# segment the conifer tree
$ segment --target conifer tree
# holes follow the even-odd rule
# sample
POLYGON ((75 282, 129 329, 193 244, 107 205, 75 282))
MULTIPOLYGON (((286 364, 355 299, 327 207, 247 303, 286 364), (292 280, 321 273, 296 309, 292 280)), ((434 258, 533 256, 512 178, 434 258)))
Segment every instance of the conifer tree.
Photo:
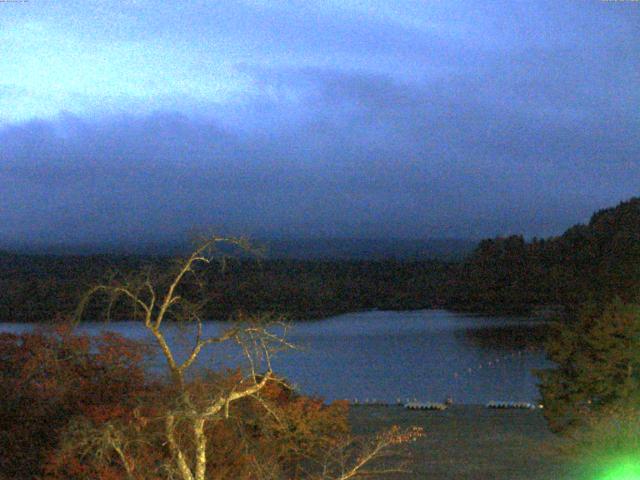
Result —
POLYGON ((582 427, 593 417, 613 407, 630 405, 640 399, 640 305, 616 299, 602 309, 592 305, 583 308, 573 321, 558 324, 547 343, 548 358, 556 364, 556 368, 539 371, 537 375, 541 379, 540 388, 544 406, 544 414, 552 430, 559 432, 582 427))

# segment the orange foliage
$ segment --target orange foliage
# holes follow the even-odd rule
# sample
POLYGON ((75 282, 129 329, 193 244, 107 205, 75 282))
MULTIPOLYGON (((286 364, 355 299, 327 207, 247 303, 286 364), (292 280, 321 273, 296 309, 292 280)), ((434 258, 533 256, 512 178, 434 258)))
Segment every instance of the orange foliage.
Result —
MULTIPOLYGON (((189 420, 180 421, 180 395, 171 384, 150 383, 145 377, 142 365, 144 347, 114 334, 105 334, 96 338, 73 334, 70 328, 59 327, 54 330, 22 334, 0 334, 0 389, 4 394, 0 399, 0 470, 6 479, 45 478, 52 480, 110 480, 170 478, 171 457, 166 444, 164 419, 167 412, 177 413, 177 439, 186 453, 193 449, 189 420)), ((347 419, 348 406, 344 401, 325 406, 321 400, 298 395, 283 381, 268 383, 259 396, 246 398, 231 405, 227 417, 222 417, 207 426, 207 469, 217 478, 255 479, 256 469, 269 468, 289 478, 301 478, 326 451, 336 446, 349 431, 347 419)), ((232 388, 242 376, 236 372, 229 372, 191 381, 185 386, 192 402, 206 404, 212 397, 232 388)))
POLYGON ((142 388, 144 375, 139 356, 142 350, 139 345, 116 335, 105 335, 93 340, 86 336, 74 335, 68 326, 59 326, 49 331, 40 331, 18 335, 6 333, 0 335, 0 392, 0 469, 7 478, 31 478, 40 475, 46 459, 56 447, 60 432, 73 417, 115 405, 122 405, 125 398, 134 398, 133 393, 142 388))

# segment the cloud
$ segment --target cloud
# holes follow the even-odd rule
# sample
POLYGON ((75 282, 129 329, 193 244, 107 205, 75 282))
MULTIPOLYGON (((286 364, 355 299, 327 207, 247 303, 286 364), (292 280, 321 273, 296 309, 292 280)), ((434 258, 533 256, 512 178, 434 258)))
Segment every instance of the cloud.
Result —
POLYGON ((54 122, 34 122, 4 129, 0 134, 0 182, 14 187, 15 198, 7 203, 34 223, 23 224, 17 232, 24 236, 64 231, 69 238, 104 239, 115 237, 139 238, 176 235, 193 227, 210 225, 240 233, 361 236, 481 236, 512 232, 547 235, 585 217, 594 209, 633 194, 640 172, 625 162, 625 155, 638 151, 638 143, 614 131, 584 131, 580 121, 560 115, 541 124, 536 114, 475 98, 473 84, 463 83, 447 96, 437 84, 429 87, 398 83, 387 77, 305 69, 301 71, 268 72, 259 80, 280 89, 299 91, 294 104, 262 101, 244 128, 236 130, 213 119, 166 112, 142 117, 122 116, 91 123, 69 115, 54 122), (268 121, 279 116, 291 119, 290 108, 305 112, 294 121, 272 130, 268 121))
POLYGON ((176 235, 194 226, 211 225, 237 233, 362 236, 484 236, 514 232, 536 235, 556 234, 598 209, 635 194, 640 180, 640 117, 640 58, 637 24, 640 10, 611 4, 564 4, 557 2, 381 2, 189 2, 176 6, 149 0, 124 4, 117 9, 104 9, 100 3, 57 2, 21 9, 10 24, 0 18, 0 55, 11 60, 0 65, 0 188, 4 194, 0 214, 0 238, 59 237, 79 241, 176 235))

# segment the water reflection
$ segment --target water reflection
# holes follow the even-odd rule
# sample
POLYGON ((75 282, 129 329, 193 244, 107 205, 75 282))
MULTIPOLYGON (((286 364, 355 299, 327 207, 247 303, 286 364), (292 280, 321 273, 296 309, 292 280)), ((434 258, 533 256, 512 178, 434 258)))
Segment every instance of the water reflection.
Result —
POLYGON ((508 352, 525 350, 538 351, 542 351, 545 338, 549 332, 550 328, 548 323, 536 322, 526 322, 520 325, 516 324, 511 324, 503 326, 485 326, 481 328, 470 328, 455 332, 455 335, 462 341, 468 342, 472 345, 482 348, 494 351, 504 351, 508 352))

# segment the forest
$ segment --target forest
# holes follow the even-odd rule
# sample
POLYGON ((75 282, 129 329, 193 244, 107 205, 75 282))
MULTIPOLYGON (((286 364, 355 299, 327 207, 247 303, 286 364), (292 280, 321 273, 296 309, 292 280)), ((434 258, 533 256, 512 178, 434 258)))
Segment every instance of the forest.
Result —
POLYGON ((612 207, 595 212, 588 223, 573 226, 557 237, 527 241, 519 235, 483 240, 469 258, 449 269, 444 296, 447 306, 468 311, 528 313, 538 305, 559 306, 572 310, 586 303, 605 304, 617 297, 625 301, 636 300, 640 280, 640 198, 636 197, 612 207))
MULTIPOLYGON (((273 259, 267 255, 218 258, 209 265, 200 280, 206 284, 207 295, 203 300, 206 319, 225 319, 239 312, 256 313, 278 312, 293 320, 315 319, 346 312, 375 309, 398 310, 438 308, 488 313, 531 313, 544 306, 571 310, 587 302, 604 304, 617 297, 627 301, 634 300, 640 280, 640 198, 633 198, 616 206, 595 212, 587 224, 575 225, 558 237, 527 241, 520 235, 485 239, 462 261, 379 259, 375 260, 273 259)), ((0 322, 37 322, 50 320, 52 312, 71 314, 81 296, 91 285, 109 278, 117 278, 144 269, 157 270, 167 263, 166 257, 145 255, 33 255, 0 251, 0 322)), ((123 318, 124 313, 115 308, 114 318, 123 318)))
MULTIPOLYGON (((449 265, 441 262, 421 261, 408 262, 388 261, 375 261, 263 260, 243 258, 224 261, 215 259, 204 274, 208 295, 204 311, 209 319, 225 319, 238 312, 253 313, 278 312, 294 320, 319 318, 350 311, 377 309, 395 310, 428 308, 440 305, 439 289, 445 279, 449 265)), ((41 256, 4 253, 0 255, 0 322, 33 322, 48 321, 53 311, 65 315, 73 312, 82 295, 92 284, 114 276, 125 276, 142 268, 162 269, 167 262, 166 258, 158 257, 97 255, 93 256, 41 256)))

